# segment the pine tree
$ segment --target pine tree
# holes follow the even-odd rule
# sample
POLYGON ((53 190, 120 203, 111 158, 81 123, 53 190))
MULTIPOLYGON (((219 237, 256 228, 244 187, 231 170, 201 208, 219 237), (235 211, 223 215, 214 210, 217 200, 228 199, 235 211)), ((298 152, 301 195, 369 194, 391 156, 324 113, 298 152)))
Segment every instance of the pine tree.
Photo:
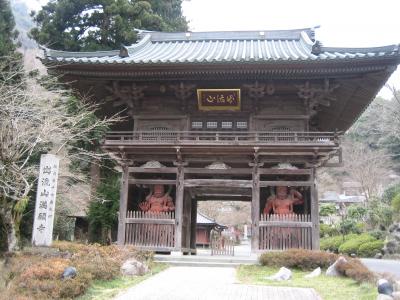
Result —
POLYGON ((174 31, 187 30, 187 20, 182 16, 181 7, 181 0, 170 0, 166 1, 160 0, 143 1, 131 0, 60 0, 49 2, 42 10, 32 15, 37 27, 31 30, 30 34, 38 43, 54 49, 74 51, 88 51, 118 49, 122 44, 127 45, 134 43, 138 38, 134 28, 159 31, 174 31))
POLYGON ((16 49, 16 46, 14 42, 18 35, 18 32, 14 29, 15 25, 15 21, 11 9, 10 4, 8 0, 0 0, 0 57, 9 56, 13 54, 16 49))

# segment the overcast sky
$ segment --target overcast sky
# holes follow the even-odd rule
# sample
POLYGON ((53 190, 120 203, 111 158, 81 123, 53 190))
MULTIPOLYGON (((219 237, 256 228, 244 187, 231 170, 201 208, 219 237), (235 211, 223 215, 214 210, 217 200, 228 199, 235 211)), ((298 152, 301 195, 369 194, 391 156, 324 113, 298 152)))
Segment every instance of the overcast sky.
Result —
MULTIPOLYGON (((400 0, 334 0, 330 1, 322 0, 275 0, 271 1, 265 0, 192 0, 183 2, 183 11, 189 22, 191 31, 236 30, 255 30, 290 29, 321 26, 316 31, 316 38, 326 46, 359 47, 380 46, 400 43, 400 0)), ((396 71, 389 82, 400 88, 400 71, 396 71)), ((389 98, 390 93, 382 91, 381 95, 389 98)))
MULTIPOLYGON (((189 21, 190 31, 242 30, 290 29, 321 26, 316 31, 316 38, 326 46, 358 47, 379 46, 400 43, 400 0, 333 0, 329 1, 323 0, 183 0, 183 12, 189 21)), ((400 71, 396 71, 389 82, 400 88, 400 71)), ((37 2, 44 4, 48 0, 24 0, 32 7, 37 8, 37 2)), ((383 96, 390 97, 388 92, 383 92, 383 96)))

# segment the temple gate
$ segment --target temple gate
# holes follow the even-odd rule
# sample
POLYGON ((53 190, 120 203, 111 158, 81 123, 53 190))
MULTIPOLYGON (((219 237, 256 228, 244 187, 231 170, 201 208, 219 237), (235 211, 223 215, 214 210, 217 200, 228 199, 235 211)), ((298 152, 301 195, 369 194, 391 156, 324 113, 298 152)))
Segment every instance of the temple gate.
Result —
POLYGON ((293 30, 232 32, 167 33, 140 31, 140 42, 117 51, 74 53, 44 49, 44 62, 52 73, 59 75, 83 94, 92 94, 94 100, 103 103, 101 113, 105 115, 123 111, 127 121, 115 126, 102 143, 102 148, 118 161, 122 172, 118 236, 118 244, 131 244, 141 248, 158 251, 195 252, 196 217, 197 201, 217 199, 222 200, 252 202, 252 251, 279 250, 291 248, 319 249, 319 233, 318 196, 316 184, 316 169, 321 166, 330 167, 342 165, 339 135, 347 130, 371 101, 398 64, 400 55, 398 45, 373 48, 336 48, 324 47, 316 39, 312 28, 293 30))

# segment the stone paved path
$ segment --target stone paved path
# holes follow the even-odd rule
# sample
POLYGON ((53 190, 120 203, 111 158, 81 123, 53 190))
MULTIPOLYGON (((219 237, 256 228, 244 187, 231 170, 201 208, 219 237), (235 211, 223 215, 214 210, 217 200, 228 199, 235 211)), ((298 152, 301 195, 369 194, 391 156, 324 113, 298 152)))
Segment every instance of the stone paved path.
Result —
POLYGON ((117 296, 114 300, 218 300, 262 300, 266 299, 271 300, 318 300, 320 299, 315 290, 303 288, 274 287, 250 285, 245 285, 236 283, 234 268, 198 267, 171 267, 166 270, 146 280, 117 296))

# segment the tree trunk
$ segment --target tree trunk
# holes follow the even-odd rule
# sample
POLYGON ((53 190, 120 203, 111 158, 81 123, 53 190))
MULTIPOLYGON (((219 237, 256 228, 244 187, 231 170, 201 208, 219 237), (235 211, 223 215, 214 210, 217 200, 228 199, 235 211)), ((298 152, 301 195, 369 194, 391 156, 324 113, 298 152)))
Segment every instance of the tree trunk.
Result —
POLYGON ((13 220, 11 211, 6 211, 4 215, 3 216, 4 225, 7 233, 7 248, 9 252, 13 251, 18 250, 18 242, 16 230, 13 220))

